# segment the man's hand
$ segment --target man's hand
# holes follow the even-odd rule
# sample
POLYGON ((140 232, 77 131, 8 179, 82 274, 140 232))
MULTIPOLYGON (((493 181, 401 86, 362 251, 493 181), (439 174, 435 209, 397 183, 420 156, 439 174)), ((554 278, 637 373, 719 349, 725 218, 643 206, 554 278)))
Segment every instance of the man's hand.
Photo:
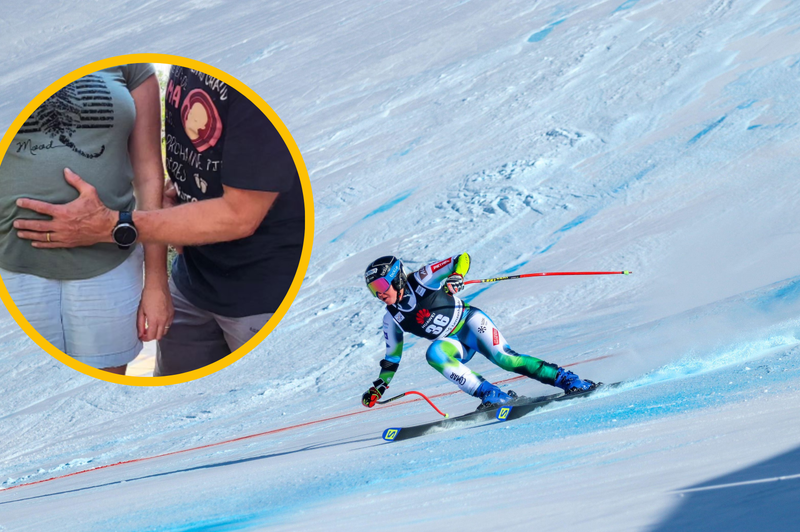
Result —
POLYGON ((19 219, 14 221, 14 226, 17 230, 17 237, 30 240, 35 248, 66 248, 88 246, 101 242, 113 242, 112 232, 118 220, 118 214, 105 206, 100 199, 94 186, 84 181, 76 174, 68 169, 64 169, 65 180, 79 192, 79 197, 68 204, 58 205, 31 199, 17 199, 17 207, 34 211, 51 217, 51 220, 33 220, 19 219))
POLYGON ((447 294, 453 295, 463 289, 464 283, 464 279, 462 275, 457 273, 452 273, 446 280, 444 285, 444 289, 447 294))
POLYGON ((378 400, 379 400, 388 388, 388 386, 381 378, 373 382, 373 386, 366 392, 362 396, 362 401, 363 405, 369 408, 373 407, 378 400))

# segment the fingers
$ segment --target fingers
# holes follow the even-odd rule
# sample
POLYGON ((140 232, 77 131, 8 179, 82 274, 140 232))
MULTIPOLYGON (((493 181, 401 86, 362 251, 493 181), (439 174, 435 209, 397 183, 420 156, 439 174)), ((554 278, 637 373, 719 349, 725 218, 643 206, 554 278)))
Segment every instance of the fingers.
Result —
POLYGON ((139 336, 142 341, 146 341, 161 340, 167 333, 171 325, 172 319, 172 315, 156 316, 149 316, 142 310, 137 324, 139 332, 139 336))
POLYGON ((64 174, 65 180, 81 194, 81 195, 94 193, 96 191, 95 187, 88 183, 83 180, 80 176, 69 169, 70 168, 64 168, 64 174))
POLYGON ((54 243, 53 233, 45 231, 41 232, 39 231, 17 231, 17 236, 20 238, 29 240, 45 242, 46 243, 54 243))
POLYGON ((62 242, 56 242, 50 241, 52 242, 42 241, 34 241, 30 244, 35 248, 42 249, 49 249, 66 248, 71 247, 67 244, 62 242))
POLYGON ((21 198, 16 201, 16 205, 20 208, 34 211, 51 217, 57 215, 62 206, 56 205, 41 201, 25 198, 21 198))
POLYGON ((164 337, 168 330, 171 319, 165 319, 158 320, 155 324, 151 325, 153 340, 160 340, 164 337))
POLYGON ((161 340, 165 335, 168 329, 167 325, 164 323, 160 323, 162 324, 159 324, 158 328, 155 334, 155 340, 161 340))
POLYGON ((168 182, 165 188, 164 193, 165 196, 171 199, 177 199, 177 190, 172 182, 170 182, 172 181, 168 182))
POLYGON ((144 340, 146 332, 146 318, 143 307, 140 305, 137 314, 137 331, 139 339, 144 340))
MULTIPOLYGON (((52 231, 46 231, 46 226, 42 226, 43 231, 17 231, 17 236, 22 239, 32 240, 31 245, 36 248, 47 249, 62 248, 69 247, 66 243, 58 241, 58 238, 56 233, 52 231)), ((17 222, 14 223, 15 227, 17 226, 17 222)))
POLYGON ((55 231, 55 225, 52 221, 40 220, 19 219, 14 221, 13 225, 15 229, 21 230, 32 231, 43 233, 55 231))

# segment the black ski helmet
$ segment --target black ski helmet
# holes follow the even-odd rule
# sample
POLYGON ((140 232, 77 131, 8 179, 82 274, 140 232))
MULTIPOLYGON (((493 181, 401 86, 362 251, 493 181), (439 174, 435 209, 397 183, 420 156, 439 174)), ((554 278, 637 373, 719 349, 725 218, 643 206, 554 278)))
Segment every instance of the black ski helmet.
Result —
POLYGON ((398 293, 405 287, 407 280, 403 267, 402 261, 394 256, 385 256, 372 261, 367 267, 365 273, 365 280, 368 287, 373 294, 377 297, 377 291, 383 292, 387 289, 390 283, 398 293))

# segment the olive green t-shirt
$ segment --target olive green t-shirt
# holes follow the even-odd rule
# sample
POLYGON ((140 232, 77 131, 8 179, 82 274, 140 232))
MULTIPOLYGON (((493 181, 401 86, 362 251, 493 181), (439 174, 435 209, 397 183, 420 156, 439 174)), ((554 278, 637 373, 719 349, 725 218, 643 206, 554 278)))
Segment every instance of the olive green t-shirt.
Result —
POLYGON ((151 64, 132 64, 110 68, 87 75, 61 89, 32 113, 13 139, 0 165, 0 267, 10 271, 61 280, 87 279, 107 272, 119 265, 127 258, 131 250, 121 250, 114 244, 105 243, 73 249, 35 249, 29 241, 18 238, 12 224, 17 218, 40 219, 50 218, 15 206, 18 198, 30 198, 57 204, 67 203, 77 198, 79 193, 64 180, 64 169, 69 168, 95 187, 104 204, 114 210, 133 210, 135 203, 133 192, 133 173, 127 144, 135 121, 135 106, 130 92, 156 72, 151 64))

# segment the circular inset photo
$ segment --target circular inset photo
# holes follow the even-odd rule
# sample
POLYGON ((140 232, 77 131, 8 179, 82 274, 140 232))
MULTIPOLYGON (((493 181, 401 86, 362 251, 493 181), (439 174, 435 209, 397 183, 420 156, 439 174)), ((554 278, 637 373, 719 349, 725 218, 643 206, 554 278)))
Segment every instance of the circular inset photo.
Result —
POLYGON ((27 105, 0 142, 0 297, 23 330, 50 355, 84 374, 115 383, 144 386, 180 383, 207 375, 240 359, 267 337, 287 311, 298 292, 310 260, 314 218, 311 185, 299 149, 281 119, 253 90, 221 70, 191 59, 161 54, 136 54, 109 58, 83 67, 54 82, 27 105))

